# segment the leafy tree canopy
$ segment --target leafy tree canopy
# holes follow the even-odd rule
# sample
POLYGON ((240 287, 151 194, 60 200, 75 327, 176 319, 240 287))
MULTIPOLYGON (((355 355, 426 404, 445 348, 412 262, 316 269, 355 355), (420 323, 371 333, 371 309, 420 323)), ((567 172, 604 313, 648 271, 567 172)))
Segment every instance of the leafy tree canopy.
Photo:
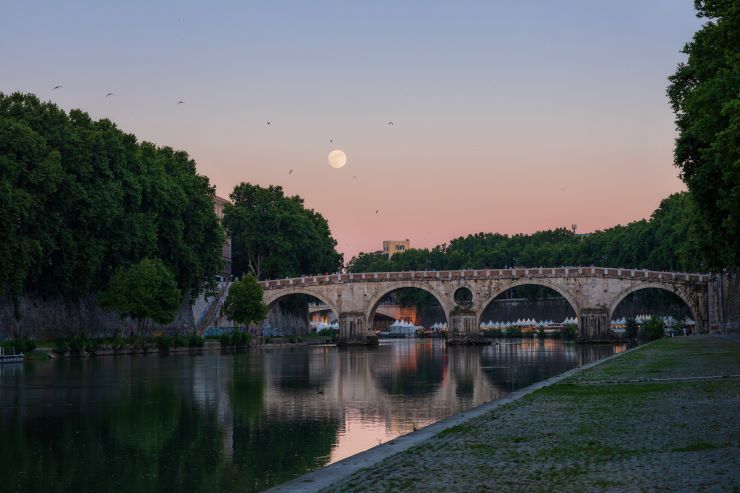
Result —
POLYGON ((42 102, 33 95, 16 93, 10 95, 0 94, 0 239, 0 293, 14 295, 32 293, 75 299, 106 289, 111 274, 146 257, 161 259, 174 276, 183 295, 196 296, 220 269, 223 232, 213 209, 214 190, 207 178, 196 173, 195 163, 183 152, 145 142, 139 144, 133 135, 122 132, 109 120, 94 121, 84 112, 74 109, 68 114, 50 102, 42 102))
POLYGON ((336 251, 336 240, 332 237, 327 221, 318 213, 304 207, 303 199, 298 196, 286 196, 280 186, 261 187, 247 183, 240 183, 230 196, 233 204, 226 204, 224 211, 224 225, 231 235, 233 248, 232 255, 234 274, 252 273, 257 279, 288 277, 338 271, 342 264, 342 255, 336 251))
POLYGON ((140 330, 146 330, 147 319, 162 324, 166 324, 172 321, 182 301, 182 296, 174 277, 167 267, 158 259, 151 259, 145 258, 138 263, 128 267, 117 270, 111 278, 108 289, 100 295, 100 302, 103 307, 117 311, 123 317, 127 317, 137 320, 140 330))
POLYGON ((256 323, 261 321, 266 317, 267 311, 267 306, 262 302, 263 294, 263 289, 254 276, 250 274, 246 276, 242 279, 231 284, 229 291, 224 304, 224 312, 228 319, 232 320, 242 325, 246 325, 252 322, 256 323))
POLYGON ((454 239, 449 244, 427 249, 411 249, 395 254, 389 261, 383 253, 362 253, 348 263, 349 272, 374 272, 412 270, 442 270, 520 267, 596 265, 601 266, 676 271, 704 271, 709 267, 702 259, 697 242, 696 222, 693 202, 687 193, 678 193, 664 199, 649 220, 636 221, 625 226, 617 226, 588 235, 579 236, 564 228, 538 232, 530 235, 518 234, 512 236, 494 233, 480 233, 454 239))
POLYGON ((675 148, 675 162, 696 204, 699 217, 698 225, 701 230, 698 240, 712 269, 740 268, 740 4, 735 0, 695 0, 697 15, 708 20, 682 51, 688 55, 688 62, 679 64, 677 70, 669 79, 668 95, 675 113, 678 132, 675 148))

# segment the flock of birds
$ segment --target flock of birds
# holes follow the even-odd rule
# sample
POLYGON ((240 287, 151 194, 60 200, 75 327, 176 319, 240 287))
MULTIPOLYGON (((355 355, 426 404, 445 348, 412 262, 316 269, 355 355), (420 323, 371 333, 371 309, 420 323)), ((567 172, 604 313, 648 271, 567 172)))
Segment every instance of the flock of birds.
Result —
MULTIPOLYGON (((55 85, 51 90, 56 90, 61 89, 65 86, 61 85, 55 85)), ((111 96, 115 96, 115 93, 109 92, 104 96, 107 98, 111 96)), ((178 100, 176 104, 178 105, 185 104, 184 100, 178 100)), ((387 124, 389 126, 394 126, 394 121, 388 121, 387 124)), ((267 126, 271 125, 273 123, 269 120, 265 122, 267 126)), ((288 175, 292 175, 293 169, 291 168, 288 173, 288 175)), ((357 178, 357 175, 353 175, 352 178, 353 180, 357 178)), ((376 209, 375 214, 379 214, 379 209, 376 209)), ((329 142, 333 144, 333 139, 330 139, 329 142)))

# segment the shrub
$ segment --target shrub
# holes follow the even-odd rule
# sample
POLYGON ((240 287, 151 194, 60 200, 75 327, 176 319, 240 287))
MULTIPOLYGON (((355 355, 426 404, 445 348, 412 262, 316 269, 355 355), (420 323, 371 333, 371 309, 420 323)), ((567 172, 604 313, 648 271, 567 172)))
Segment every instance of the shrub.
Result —
POLYGON ((225 349, 231 346, 231 336, 228 334, 222 334, 218 339, 221 345, 221 349, 225 349))
POLYGON ((155 337, 154 341, 157 347, 160 352, 168 352, 173 345, 173 340, 170 336, 160 335, 155 337))
POLYGON ((90 355, 95 355, 97 352, 99 348, 100 344, 100 340, 98 339, 89 339, 85 341, 85 351, 90 355))
POLYGON ((177 333, 172 338, 172 347, 185 347, 189 345, 189 339, 186 337, 177 333))
POLYGON ((86 338, 82 335, 78 335, 73 337, 69 342, 69 351, 72 355, 79 356, 85 351, 87 344, 86 338))
POLYGON ((120 335, 121 334, 117 334, 111 339, 110 343, 111 347, 114 352, 118 352, 122 350, 125 346, 126 342, 120 335))
POLYGON ((16 352, 30 353, 35 350, 37 346, 35 341, 26 337, 22 337, 22 338, 5 341, 0 345, 7 350, 14 348, 16 352))
POLYGON ((521 329, 514 327, 507 329, 504 334, 505 337, 510 338, 515 338, 522 337, 522 333, 521 329))
POLYGON ((651 341, 659 339, 664 336, 664 325, 663 320, 654 317, 649 320, 643 324, 639 331, 639 339, 646 341, 651 341))
POLYGON ((578 327, 574 324, 568 324, 563 327, 561 333, 562 339, 567 340, 573 340, 576 338, 578 327))
POLYGON ((541 339, 544 339, 546 335, 544 330, 543 328, 539 328, 537 332, 537 337, 541 339))
POLYGON ((69 342, 65 339, 59 339, 55 341, 55 343, 53 349, 52 349, 54 353, 61 355, 66 354, 70 349, 69 342))
POLYGON ((196 334, 193 334, 189 336, 187 343, 188 347, 192 348, 197 347, 203 347, 205 342, 204 338, 196 334))

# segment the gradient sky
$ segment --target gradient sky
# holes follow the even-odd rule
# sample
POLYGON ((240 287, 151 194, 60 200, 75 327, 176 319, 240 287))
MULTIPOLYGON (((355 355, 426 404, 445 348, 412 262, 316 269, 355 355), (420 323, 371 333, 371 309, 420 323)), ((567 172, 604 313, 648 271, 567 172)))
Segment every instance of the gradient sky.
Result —
POLYGON ((107 117, 144 140, 188 151, 224 198, 237 183, 279 184, 325 216, 347 260, 359 251, 379 250, 383 239, 411 239, 413 246, 430 247, 460 235, 479 232, 525 233, 577 223, 580 233, 648 217, 664 197, 684 188, 672 164, 673 116, 665 95, 666 78, 685 57, 679 51, 700 25, 690 0, 576 1, 345 1, 123 2, 37 2, 4 0, 0 12, 0 92, 28 91, 68 109, 81 108, 96 118, 107 117), (339 171, 328 167, 327 154, 336 147, 348 153, 348 165, 339 171))

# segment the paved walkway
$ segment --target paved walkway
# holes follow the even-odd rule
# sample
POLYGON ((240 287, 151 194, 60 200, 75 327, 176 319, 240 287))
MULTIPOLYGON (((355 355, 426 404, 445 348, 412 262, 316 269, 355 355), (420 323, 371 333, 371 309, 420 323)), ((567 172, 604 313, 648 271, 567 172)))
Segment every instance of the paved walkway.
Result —
POLYGON ((390 457, 323 490, 334 492, 379 491, 511 492, 571 491, 740 491, 740 343, 713 335, 662 340, 590 369, 442 432, 418 446, 390 457))

